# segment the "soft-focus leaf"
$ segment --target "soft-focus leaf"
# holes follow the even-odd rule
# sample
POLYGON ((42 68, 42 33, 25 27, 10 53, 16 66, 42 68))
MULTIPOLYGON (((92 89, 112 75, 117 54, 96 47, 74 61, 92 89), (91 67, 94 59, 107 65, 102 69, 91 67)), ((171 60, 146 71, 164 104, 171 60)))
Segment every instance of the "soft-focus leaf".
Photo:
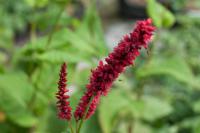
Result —
POLYGON ((177 133, 178 131, 178 126, 172 126, 164 125, 163 127, 156 129, 158 128, 154 128, 153 133, 177 133))
POLYGON ((195 133, 199 133, 200 131, 200 118, 199 120, 193 129, 193 132, 195 133))
POLYGON ((89 120, 85 122, 81 132, 84 133, 102 133, 99 123, 98 119, 96 114, 92 116, 89 120))
POLYGON ((7 50, 12 49, 12 40, 11 40, 13 36, 13 32, 11 28, 1 27, 0 25, 0 37, 1 35, 0 44, 0 48, 6 49, 7 50))
POLYGON ((88 42, 82 37, 69 30, 66 29, 65 32, 66 37, 68 40, 73 46, 74 47, 80 50, 85 50, 83 51, 88 52, 94 54, 95 54, 96 51, 95 50, 92 45, 88 42))
POLYGON ((112 131, 112 127, 114 127, 115 121, 120 115, 124 118, 127 114, 130 118, 132 117, 136 119, 144 119, 148 121, 153 121, 162 117, 166 116, 172 112, 172 108, 171 105, 166 102, 156 98, 150 96, 146 96, 138 100, 124 90, 113 90, 108 97, 102 99, 102 101, 99 108, 99 115, 100 123, 102 128, 105 133, 109 133, 112 131), (109 108, 109 110, 106 109, 109 108), (131 112, 132 116, 130 114, 131 112))
POLYGON ((197 117, 188 118, 184 120, 179 124, 181 127, 188 128, 192 128, 193 133, 199 133, 200 121, 200 117, 199 116, 197 117))
POLYGON ((0 103, 0 107, 11 120, 15 123, 21 126, 28 127, 30 127, 36 124, 37 120, 31 113, 31 112, 28 108, 28 104, 32 96, 33 92, 33 88, 30 83, 29 84, 28 77, 23 73, 22 73, 18 72, 20 73, 6 74, 0 75, 0 96, 1 98, 0 103))
POLYGON ((116 115, 120 112, 118 111, 124 111, 124 107, 125 109, 128 105, 128 101, 127 100, 122 94, 120 90, 113 90, 107 97, 103 98, 102 97, 102 101, 99 107, 99 116, 100 124, 104 133, 111 133, 112 129, 112 128, 114 125, 114 119, 116 119, 116 115))
POLYGON ((169 75, 173 77, 177 80, 181 82, 187 83, 188 84, 194 87, 196 87, 200 88, 200 87, 197 83, 192 72, 190 68, 184 59, 178 56, 173 56, 175 57, 165 58, 155 57, 144 67, 143 67, 138 70, 137 75, 138 77, 142 78, 155 75, 169 75))
POLYGON ((132 113, 134 118, 140 119, 144 119, 148 121, 153 121, 157 119, 161 118, 167 115, 172 112, 172 109, 171 105, 164 101, 160 99, 149 96, 146 96, 140 99, 139 100, 135 99, 130 100, 130 105, 132 113))
POLYGON ((155 1, 157 0, 148 0, 147 3, 148 3, 147 8, 148 13, 151 18, 152 18, 155 25, 160 28, 161 27, 165 27, 167 28, 172 26, 175 22, 175 18, 173 14, 162 5, 159 3, 155 1))
POLYGON ((200 100, 193 103, 193 105, 194 111, 198 113, 200 112, 200 100))
POLYGON ((144 102, 143 100, 144 104, 144 111, 143 109, 141 113, 143 114, 141 116, 145 119, 149 121, 153 121, 159 118, 161 118, 165 116, 166 116, 172 112, 172 106, 168 103, 164 101, 163 101, 160 99, 148 96, 143 98, 144 102))
POLYGON ((152 129, 151 128, 151 127, 141 122, 137 121, 135 121, 133 127, 134 131, 132 132, 137 133, 153 133, 152 129))
POLYGON ((0 64, 4 63, 5 61, 6 63, 7 58, 8 58, 6 54, 1 52, 0 53, 0 64))
POLYGON ((98 53, 101 55, 103 55, 107 54, 108 51, 107 50, 106 43, 104 38, 104 34, 102 29, 103 29, 101 25, 101 21, 96 10, 95 4, 93 2, 86 11, 86 13, 84 17, 84 19, 82 23, 78 29, 77 32, 77 34, 80 34, 82 36, 89 42, 97 49, 98 49, 98 53))
POLYGON ((50 0, 25 0, 29 6, 34 7, 41 7, 45 6, 48 2, 50 0))
POLYGON ((37 55, 36 58, 42 61, 44 61, 52 63, 61 63, 66 61, 70 63, 73 63, 84 60, 81 56, 78 56, 73 53, 66 52, 62 51, 48 51, 50 52, 46 52, 42 54, 37 55))
POLYGON ((59 119, 57 116, 57 109, 56 111, 55 106, 53 107, 51 106, 50 105, 39 119, 40 122, 37 125, 34 131, 34 133, 59 133, 64 132, 66 133, 67 129, 67 122, 59 119))

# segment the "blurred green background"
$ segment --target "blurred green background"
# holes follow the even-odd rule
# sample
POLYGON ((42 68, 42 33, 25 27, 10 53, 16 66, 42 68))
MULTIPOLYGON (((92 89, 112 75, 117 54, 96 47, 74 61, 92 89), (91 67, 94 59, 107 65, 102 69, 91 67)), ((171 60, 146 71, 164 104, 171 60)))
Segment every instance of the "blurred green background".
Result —
POLYGON ((146 50, 142 50, 142 54, 136 61, 136 65, 127 69, 125 73, 120 76, 114 84, 111 91, 107 97, 103 97, 94 116, 84 124, 83 133, 200 133, 200 0, 104 0, 0 0, 0 133, 62 133, 67 131, 67 122, 58 119, 57 114, 55 94, 57 90, 57 83, 60 64, 66 61, 68 65, 68 86, 71 96, 71 104, 74 109, 85 89, 85 85, 88 81, 91 69, 95 68, 99 60, 106 57, 113 47, 117 44, 124 34, 130 32, 134 24, 135 20, 151 17, 157 29, 153 42, 150 44, 149 55, 146 50))

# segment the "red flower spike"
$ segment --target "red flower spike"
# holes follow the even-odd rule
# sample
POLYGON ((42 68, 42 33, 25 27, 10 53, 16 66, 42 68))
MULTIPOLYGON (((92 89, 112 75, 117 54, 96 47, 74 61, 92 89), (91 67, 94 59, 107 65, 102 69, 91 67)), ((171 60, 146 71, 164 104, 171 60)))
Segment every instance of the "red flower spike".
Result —
POLYGON ((100 98, 100 96, 102 95, 98 94, 95 96, 94 97, 91 102, 90 106, 86 115, 86 118, 84 119, 88 119, 89 118, 94 114, 98 104, 99 104, 100 98))
POLYGON ((60 76, 59 74, 60 78, 58 84, 58 92, 56 94, 57 100, 58 98, 57 104, 57 108, 58 106, 59 111, 58 115, 60 119, 65 119, 69 121, 71 118, 71 107, 70 107, 68 99, 69 99, 69 95, 66 94, 68 91, 66 87, 66 81, 67 83, 66 77, 67 73, 66 72, 66 63, 63 63, 62 67, 61 65, 60 76))
POLYGON ((96 108, 96 104, 100 96, 97 95, 106 95, 109 91, 112 85, 112 84, 117 78, 125 69, 128 66, 132 65, 137 56, 141 55, 140 54, 139 50, 142 48, 147 48, 150 41, 155 30, 155 27, 151 26, 152 20, 148 19, 143 21, 138 21, 136 24, 134 31, 124 37, 119 44, 115 47, 113 52, 109 54, 109 56, 105 59, 106 63, 104 65, 102 61, 100 61, 98 67, 94 70, 93 70, 91 75, 89 84, 86 85, 87 90, 85 94, 81 99, 79 104, 74 114, 76 120, 82 119, 84 113, 79 113, 81 112, 85 112, 87 108, 86 106, 89 104, 91 98, 93 97, 94 99, 90 105, 89 112, 87 112, 87 117, 88 119, 91 115, 89 114, 93 114, 96 108))
POLYGON ((86 112, 87 108, 89 105, 90 101, 92 97, 92 93, 89 91, 85 92, 85 93, 81 99, 74 113, 74 116, 76 120, 82 119, 84 115, 86 112))

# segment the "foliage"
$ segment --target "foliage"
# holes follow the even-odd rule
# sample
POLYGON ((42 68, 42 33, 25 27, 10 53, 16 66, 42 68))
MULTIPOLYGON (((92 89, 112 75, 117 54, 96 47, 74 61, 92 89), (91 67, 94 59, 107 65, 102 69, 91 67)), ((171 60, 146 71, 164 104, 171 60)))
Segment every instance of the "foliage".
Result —
MULTIPOLYGON (((57 133, 66 132, 67 124, 56 117, 57 112, 55 104, 55 94, 57 86, 59 67, 63 61, 67 61, 68 65, 68 77, 69 81, 68 85, 73 91, 71 98, 72 107, 77 104, 84 87, 88 80, 90 69, 97 65, 97 60, 104 57, 108 52, 105 42, 100 20, 97 12, 95 6, 91 6, 84 12, 84 16, 80 19, 63 12, 58 22, 52 37, 51 43, 46 43, 49 37, 48 33, 55 23, 55 19, 64 5, 56 1, 46 0, 39 1, 29 0, 9 0, 5 1, 1 0, 0 9, 1 18, 0 23, 0 96, 0 132, 5 133, 57 133), (20 41, 21 36, 27 39, 26 41, 20 41)), ((155 36, 155 40, 152 44, 149 56, 144 49, 141 56, 133 68, 129 68, 114 84, 111 91, 108 96, 102 99, 97 112, 84 126, 83 133, 124 133, 130 131, 137 133, 200 133, 200 125, 200 63, 199 59, 200 55, 199 45, 200 37, 200 22, 198 18, 180 14, 177 17, 172 14, 161 5, 150 0, 148 9, 157 26, 166 29, 159 29, 155 36), (166 27, 171 27, 174 23, 176 18, 178 26, 170 30, 166 27), (155 11, 156 8, 160 9, 160 13, 155 11)))
POLYGON ((155 0, 148 0, 147 3, 147 9, 148 15, 152 18, 154 23, 158 28, 165 27, 167 28, 172 26, 175 22, 175 18, 173 14, 162 5, 155 0))

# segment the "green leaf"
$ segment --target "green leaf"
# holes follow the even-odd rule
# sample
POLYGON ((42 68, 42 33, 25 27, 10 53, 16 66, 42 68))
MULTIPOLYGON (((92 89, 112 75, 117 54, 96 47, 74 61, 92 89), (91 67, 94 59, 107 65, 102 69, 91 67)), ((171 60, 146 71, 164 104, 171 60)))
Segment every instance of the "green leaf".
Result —
MULTIPOLYGON (((0 25, 0 37, 1 35, 0 44, 0 48, 2 48, 8 50, 8 51, 13 48, 13 44, 12 39, 14 35, 14 32, 12 28, 8 26, 4 25, 0 25)), ((0 10, 0 15, 2 15, 1 11, 2 12, 1 10, 0 10)))
MULTIPOLYGON (((32 79, 32 81, 37 87, 38 98, 43 100, 45 104, 45 102, 47 98, 48 102, 54 98, 55 98, 55 94, 57 90, 57 83, 59 78, 59 74, 60 66, 62 64, 51 65, 47 63, 43 63, 32 75, 31 81, 32 79), (47 79, 48 76, 48 81, 47 79)), ((71 66, 72 65, 68 64, 67 72, 71 74, 71 66)), ((37 105, 42 103, 36 103, 37 105)), ((71 79, 67 80, 70 81, 70 80, 71 79)), ((68 77, 70 78, 69 75, 68 77)), ((40 101, 39 99, 38 102, 40 101)))
POLYGON ((137 133, 153 133, 153 132, 150 126, 147 125, 143 123, 136 120, 135 119, 133 127, 134 131, 132 132, 137 133))
POLYGON ((160 128, 155 128, 153 129, 153 133, 178 133, 178 129, 179 129, 177 125, 170 126, 167 124, 164 125, 160 128))
POLYGON ((43 7, 48 4, 48 1, 50 0, 25 0, 28 5, 32 7, 43 7))
POLYGON ((46 37, 42 37, 38 38, 36 42, 29 42, 20 49, 19 50, 19 54, 25 54, 26 56, 30 55, 34 52, 41 52, 45 51, 46 37))
POLYGON ((94 3, 90 3, 92 4, 88 7, 84 16, 84 19, 82 23, 78 29, 77 30, 77 34, 79 34, 84 37, 87 41, 91 43, 95 49, 97 49, 98 54, 103 55, 103 56, 107 54, 108 52, 108 51, 105 40, 104 35, 103 29, 101 23, 101 21, 94 3))
POLYGON ((99 123, 98 118, 96 114, 94 114, 90 119, 85 122, 82 129, 81 130, 82 133, 102 133, 99 123))
POLYGON ((65 29, 65 33, 67 40, 68 38, 68 42, 70 42, 73 46, 73 47, 78 49, 79 50, 80 50, 94 54, 96 53, 95 49, 92 47, 91 43, 87 42, 87 40, 86 40, 81 36, 69 30, 65 29))
POLYGON ((91 60, 91 56, 95 55, 99 56, 98 51, 97 53, 98 50, 93 47, 93 41, 88 42, 84 37, 78 34, 74 31, 68 30, 69 29, 65 29, 55 33, 54 38, 49 46, 47 51, 46 42, 47 37, 42 37, 37 40, 37 41, 33 43, 29 43, 22 48, 16 55, 14 61, 20 60, 24 60, 28 61, 32 60, 33 61, 44 61, 52 63, 60 63, 66 61, 72 63, 83 61, 91 60))
POLYGON ((40 122, 37 124, 35 129, 34 133, 62 133, 62 132, 66 133, 67 129, 67 122, 59 119, 57 116, 57 110, 54 104, 54 107, 51 106, 50 105, 39 119, 40 122))
POLYGON ((200 113, 200 100, 193 103, 193 108, 195 112, 200 113))
POLYGON ((54 50, 56 51, 49 51, 42 54, 39 54, 35 57, 38 59, 42 61, 46 61, 52 63, 62 63, 66 61, 69 63, 75 63, 83 60, 85 59, 81 57, 84 57, 82 56, 75 55, 75 53, 66 52, 62 51, 54 50))
POLYGON ((15 123, 21 126, 26 127, 30 127, 36 124, 37 120, 31 113, 29 109, 28 108, 27 104, 32 96, 33 92, 33 88, 30 84, 28 80, 28 77, 23 73, 19 72, 19 73, 6 74, 0 75, 0 96, 1 98, 0 103, 0 107, 5 113, 9 119, 15 123))
POLYGON ((142 99, 142 100, 144 103, 144 107, 142 111, 141 112, 141 117, 149 121, 153 121, 159 118, 161 118, 165 116, 166 116, 172 112, 172 106, 168 103, 160 99, 150 96, 147 96, 142 99))
POLYGON ((193 133, 199 133, 200 131, 200 118, 198 122, 193 129, 193 133))
POLYGON ((103 98, 102 99, 101 103, 99 107, 99 116, 100 124, 104 133, 111 133, 112 129, 114 126, 114 119, 116 119, 116 115, 120 112, 118 111, 124 111, 124 108, 128 106, 129 104, 129 103, 126 98, 122 95, 122 91, 120 90, 113 90, 107 97, 103 98))
MULTIPOLYGON (((4 63, 5 61, 6 63, 7 58, 8 58, 6 54, 2 52, 0 52, 0 64, 4 63)), ((1 67, 1 66, 0 65, 0 67, 1 67)))
POLYGON ((3 66, 0 66, 0 73, 3 73, 4 71, 4 70, 3 66))
POLYGON ((192 133, 199 133, 200 129, 199 130, 200 124, 200 117, 198 116, 194 116, 196 117, 193 117, 185 119, 180 123, 179 124, 180 127, 185 128, 191 128, 192 129, 192 133))
POLYGON ((111 92, 107 97, 103 98, 99 107, 99 116, 100 124, 104 133, 111 133, 117 121, 120 119, 128 117, 130 119, 143 119, 151 122, 155 120, 163 117, 166 116, 172 112, 172 108, 170 104, 160 99, 149 96, 146 96, 140 99, 139 100, 135 98, 135 96, 131 94, 131 92, 124 90, 120 89, 116 89, 111 92))
POLYGON ((137 76, 140 78, 142 78, 154 75, 165 75, 174 77, 177 80, 181 82, 183 82, 190 85, 194 87, 200 88, 200 87, 197 83, 193 74, 190 68, 184 59, 178 56, 171 56, 173 57, 163 58, 157 57, 153 57, 151 61, 145 66, 140 68, 137 72, 137 76))
POLYGON ((147 11, 149 15, 153 20, 153 21, 156 26, 157 27, 162 28, 160 27, 165 27, 167 28, 172 26, 175 22, 175 18, 173 14, 162 5, 159 3, 155 1, 157 0, 148 0, 147 3, 147 11))
MULTIPOLYGON (((166 102, 161 99, 160 99, 153 97, 149 96, 145 96, 140 99, 138 99, 138 100, 134 98, 135 99, 129 99, 129 107, 131 110, 133 117, 133 118, 140 119, 144 119, 148 121, 153 121, 157 119, 161 118, 167 115, 172 112, 172 108, 170 104, 166 102)), ((128 96, 127 97, 128 99, 128 96)))

